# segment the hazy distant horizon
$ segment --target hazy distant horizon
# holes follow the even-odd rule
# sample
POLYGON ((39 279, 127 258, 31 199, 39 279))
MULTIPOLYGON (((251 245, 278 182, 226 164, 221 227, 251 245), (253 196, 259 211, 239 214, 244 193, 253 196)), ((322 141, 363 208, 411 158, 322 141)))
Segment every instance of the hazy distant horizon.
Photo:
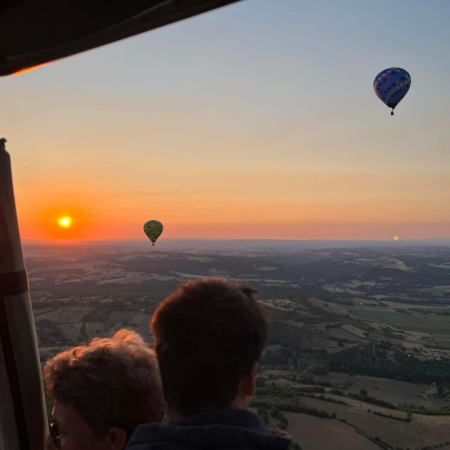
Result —
POLYGON ((140 247, 155 251, 162 250, 194 249, 201 250, 226 249, 230 250, 252 248, 287 250, 342 248, 387 247, 391 248, 412 247, 423 247, 450 246, 450 239, 421 239, 399 240, 400 241, 375 239, 369 240, 300 240, 278 239, 224 239, 202 238, 170 238, 158 240, 154 248, 148 239, 142 238, 130 238, 126 239, 109 239, 63 240, 23 239, 23 246, 31 245, 53 246, 64 245, 83 245, 140 247))

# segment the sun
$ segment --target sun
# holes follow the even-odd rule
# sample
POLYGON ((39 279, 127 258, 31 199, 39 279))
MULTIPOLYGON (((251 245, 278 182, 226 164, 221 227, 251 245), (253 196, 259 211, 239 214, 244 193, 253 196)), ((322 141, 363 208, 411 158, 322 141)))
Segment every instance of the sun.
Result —
POLYGON ((66 216, 67 217, 63 217, 58 220, 59 225, 64 228, 68 228, 70 227, 72 223, 72 219, 71 218, 66 216))
POLYGON ((397 237, 396 235, 393 239, 396 241, 400 240, 399 239, 398 235, 397 237))

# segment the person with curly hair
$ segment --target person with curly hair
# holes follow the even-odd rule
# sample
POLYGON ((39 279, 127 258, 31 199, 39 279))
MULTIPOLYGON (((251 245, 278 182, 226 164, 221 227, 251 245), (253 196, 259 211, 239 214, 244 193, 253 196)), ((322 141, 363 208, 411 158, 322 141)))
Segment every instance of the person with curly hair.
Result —
POLYGON ((129 438, 139 424, 161 422, 165 412, 165 407, 158 367, 155 358, 154 353, 137 333, 124 329, 119 331, 111 338, 97 338, 88 344, 64 351, 48 361, 44 369, 44 379, 49 397, 54 401, 53 417, 46 445, 46 450, 62 449, 67 450, 124 450, 129 438))

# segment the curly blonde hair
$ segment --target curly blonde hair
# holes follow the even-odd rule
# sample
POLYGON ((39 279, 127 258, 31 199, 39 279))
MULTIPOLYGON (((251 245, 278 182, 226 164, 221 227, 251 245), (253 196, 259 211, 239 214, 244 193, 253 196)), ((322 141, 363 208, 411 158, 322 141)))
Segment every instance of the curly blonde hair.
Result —
POLYGON ((98 433, 106 432, 110 427, 119 427, 125 430, 129 438, 138 425, 144 423, 161 422, 165 412, 165 406, 159 373, 154 353, 144 341, 140 335, 130 330, 122 329, 111 338, 97 338, 88 344, 61 353, 48 361, 44 369, 44 378, 48 394, 53 401, 57 401, 76 410, 88 426, 98 433))

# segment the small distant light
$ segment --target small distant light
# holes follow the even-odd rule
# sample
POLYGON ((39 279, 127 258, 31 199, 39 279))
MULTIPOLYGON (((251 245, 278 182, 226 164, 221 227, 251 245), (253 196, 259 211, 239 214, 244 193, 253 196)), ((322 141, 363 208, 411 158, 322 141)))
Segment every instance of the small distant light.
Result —
POLYGON ((399 239, 398 235, 397 237, 396 235, 393 239, 396 241, 400 240, 399 239))

